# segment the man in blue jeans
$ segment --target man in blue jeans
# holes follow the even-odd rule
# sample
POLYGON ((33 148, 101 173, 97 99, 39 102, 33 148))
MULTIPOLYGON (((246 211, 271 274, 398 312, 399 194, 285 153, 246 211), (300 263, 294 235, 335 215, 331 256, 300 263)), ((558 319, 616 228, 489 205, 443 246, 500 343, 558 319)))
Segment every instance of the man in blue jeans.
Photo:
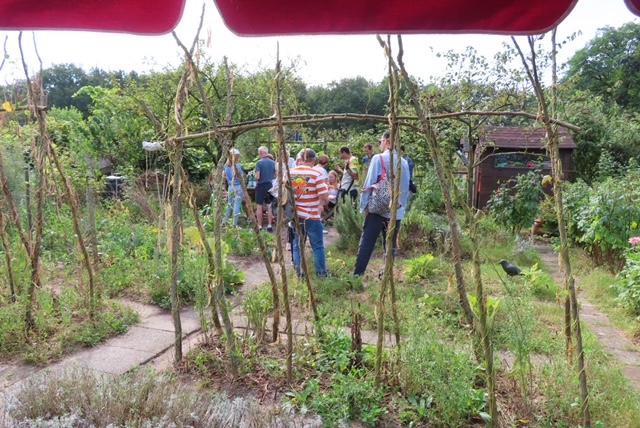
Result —
POLYGON ((394 258, 397 250, 397 236, 400 227, 400 223, 404 216, 408 200, 409 192, 410 173, 408 163, 394 149, 393 156, 393 166, 390 159, 390 133, 386 131, 380 142, 381 154, 372 157, 365 181, 362 187, 361 210, 366 215, 357 253, 354 275, 364 275, 377 240, 382 232, 383 238, 383 246, 386 246, 386 234, 389 227, 389 222, 391 215, 390 211, 384 215, 371 213, 366 210, 371 194, 372 186, 380 180, 383 172, 382 162, 384 162, 386 172, 390 175, 392 170, 396 176, 400 172, 400 187, 399 206, 397 210, 392 253, 394 258), (401 167, 399 170, 397 163, 400 158, 401 167))
POLYGON ((314 150, 306 148, 301 152, 302 156, 299 164, 290 171, 291 182, 295 198, 296 210, 300 223, 302 237, 294 228, 294 233, 292 245, 293 261, 298 278, 303 276, 301 269, 301 252, 307 237, 309 238, 313 252, 315 269, 317 278, 326 278, 327 274, 323 227, 321 216, 324 206, 328 201, 329 192, 325 181, 321 173, 314 168, 316 161, 316 154, 314 150))

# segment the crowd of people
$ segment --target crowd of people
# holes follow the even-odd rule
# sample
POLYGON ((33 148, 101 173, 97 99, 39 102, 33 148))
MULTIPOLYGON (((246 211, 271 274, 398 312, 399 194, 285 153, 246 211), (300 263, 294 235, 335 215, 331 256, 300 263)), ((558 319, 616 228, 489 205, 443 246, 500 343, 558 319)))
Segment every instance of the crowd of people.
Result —
MULTIPOLYGON (((308 238, 310 243, 313 255, 315 271, 318 278, 324 278, 328 276, 324 243, 325 228, 323 224, 323 217, 332 212, 339 203, 351 203, 357 207, 359 197, 359 208, 365 217, 353 274, 359 276, 365 273, 377 240, 381 234, 386 237, 391 215, 390 211, 379 213, 369 212, 369 204, 373 189, 392 171, 396 175, 400 172, 400 194, 393 240, 392 256, 395 257, 397 250, 397 236, 408 202, 410 188, 413 184, 413 163, 401 149, 400 165, 401 171, 398 171, 398 152, 394 150, 392 163, 390 135, 386 131, 379 141, 380 154, 376 154, 372 144, 364 145, 365 155, 361 161, 345 146, 340 148, 339 153, 342 163, 336 163, 333 169, 329 169, 330 158, 325 154, 317 155, 315 151, 309 148, 302 149, 294 160, 290 157, 278 164, 265 146, 258 148, 259 159, 255 168, 255 197, 258 229, 272 233, 274 229, 274 215, 271 206, 276 198, 280 180, 289 178, 295 201, 296 213, 300 223, 300 232, 290 224, 292 259, 297 276, 302 277, 300 252, 308 238), (266 210, 267 226, 263 225, 266 210)), ((225 175, 229 202, 224 221, 232 217, 232 225, 237 226, 242 207, 243 193, 238 174, 245 174, 240 165, 240 151, 232 148, 225 166, 225 175)))

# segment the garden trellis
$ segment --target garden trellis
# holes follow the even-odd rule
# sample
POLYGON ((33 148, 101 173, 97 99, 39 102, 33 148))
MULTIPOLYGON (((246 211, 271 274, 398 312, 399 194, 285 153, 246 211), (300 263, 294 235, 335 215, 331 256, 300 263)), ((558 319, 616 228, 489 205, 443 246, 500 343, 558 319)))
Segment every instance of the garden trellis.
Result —
MULTIPOLYGON (((206 138, 210 140, 212 145, 218 145, 221 153, 225 154, 232 145, 231 136, 253 129, 277 127, 279 145, 284 147, 283 128, 290 125, 300 125, 340 120, 349 121, 371 121, 390 124, 392 128, 406 126, 418 130, 425 135, 436 163, 441 184, 446 188, 451 182, 450 171, 446 170, 446 161, 438 151, 437 138, 432 126, 432 120, 477 115, 520 116, 540 121, 542 116, 521 112, 462 112, 443 115, 431 115, 427 110, 423 110, 414 96, 414 106, 418 114, 416 117, 395 117, 345 114, 328 115, 283 116, 279 111, 275 118, 259 119, 255 121, 237 124, 230 123, 230 114, 233 110, 232 105, 228 106, 226 122, 222 124, 214 124, 213 115, 209 115, 212 130, 200 134, 183 135, 183 128, 179 126, 175 135, 163 142, 154 143, 171 152, 174 162, 172 225, 173 244, 171 248, 172 252, 172 304, 176 326, 176 360, 180 362, 181 354, 179 304, 174 285, 177 280, 179 231, 181 226, 181 180, 185 179, 181 164, 181 154, 184 147, 188 147, 188 142, 194 139, 206 138)), ((489 390, 496 387, 490 383, 493 370, 490 365, 493 359, 491 352, 490 333, 483 324, 486 320, 485 296, 482 291, 477 250, 473 253, 474 259, 473 273, 476 286, 477 301, 480 306, 480 316, 475 315, 465 300, 466 296, 465 280, 461 269, 459 250, 454 248, 454 258, 456 279, 461 303, 468 321, 476 330, 478 340, 482 348, 489 378, 489 390), (480 318, 478 327, 476 318, 480 318)), ((220 281, 220 221, 221 205, 216 206, 215 257, 209 252, 212 260, 212 280, 220 281)), ((197 83, 197 68, 187 53, 187 67, 179 91, 176 104, 176 122, 180 125, 182 103, 185 95, 187 76, 195 77, 197 83)), ((447 188, 447 209, 454 240, 459 238, 460 231, 453 212, 453 203, 457 197, 455 189, 447 188)), ((223 313, 224 323, 230 345, 232 365, 235 367, 233 351, 233 327, 223 313)), ((555 124, 576 130, 574 126, 560 122, 546 114, 542 118, 547 129, 552 130, 555 124)), ((400 72, 407 83, 411 81, 401 61, 402 48, 395 72, 400 72)), ((577 305, 571 305, 574 327, 578 327, 577 336, 580 337, 577 315, 577 305)), ((214 301, 221 303, 221 285, 219 281, 214 288, 214 301)), ((583 404, 585 415, 585 426, 589 425, 587 401, 583 396, 583 404)), ((259 241, 265 263, 270 264, 264 243, 259 241)), ((571 283, 570 265, 566 271, 569 284, 567 289, 576 293, 571 283)), ((274 296, 278 294, 275 277, 270 271, 270 278, 275 291, 274 296)), ((221 158, 215 173, 216 179, 221 179, 221 158)), ((472 211, 466 211, 467 220, 473 222, 476 217, 472 211)), ((384 281, 392 281, 390 267, 386 272, 384 281)), ((276 340, 278 328, 277 321, 274 321, 273 333, 276 340)), ((310 292, 311 306, 314 307, 311 286, 307 281, 310 292)), ((568 261, 565 247, 563 254, 565 266, 568 261)), ((290 333, 290 320, 287 319, 287 333, 290 333)), ((497 417, 492 406, 492 420, 497 417)), ((582 378, 585 369, 582 365, 580 374, 582 378)), ((279 247, 279 257, 282 258, 282 248, 279 247)), ((381 293, 381 307, 384 297, 384 291, 381 293)), ((283 155, 285 149, 281 149, 278 154, 283 155)), ((282 277, 285 286, 287 277, 282 277)), ((232 91, 232 85, 228 84, 229 90, 232 91)), ((214 316, 214 324, 217 317, 217 312, 214 316)), ((473 233, 477 236, 477 228, 473 233)), ((381 349, 380 341, 377 349, 381 349)), ((536 88, 538 97, 540 91, 536 88)), ((316 320, 318 315, 314 313, 316 320)))

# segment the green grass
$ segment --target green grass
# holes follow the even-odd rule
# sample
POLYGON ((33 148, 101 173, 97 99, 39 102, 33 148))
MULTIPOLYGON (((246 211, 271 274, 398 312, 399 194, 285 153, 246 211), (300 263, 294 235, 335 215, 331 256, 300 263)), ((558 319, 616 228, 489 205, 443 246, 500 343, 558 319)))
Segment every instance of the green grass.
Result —
POLYGON ((629 339, 636 337, 640 332, 640 326, 637 319, 628 313, 629 312, 619 305, 616 300, 617 294, 611 287, 616 281, 615 276, 603 268, 597 268, 581 276, 576 284, 584 291, 588 300, 596 305, 598 309, 605 313, 613 325, 624 332, 629 339))

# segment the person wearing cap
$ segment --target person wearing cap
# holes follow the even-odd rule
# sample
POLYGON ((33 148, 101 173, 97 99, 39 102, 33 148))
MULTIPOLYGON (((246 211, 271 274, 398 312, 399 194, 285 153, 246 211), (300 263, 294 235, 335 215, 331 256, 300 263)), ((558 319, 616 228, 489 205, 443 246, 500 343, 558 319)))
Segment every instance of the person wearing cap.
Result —
POLYGON ((298 231, 294 230, 292 249, 294 266, 298 277, 302 277, 301 266, 301 257, 300 253, 308 236, 312 249, 316 274, 317 278, 326 278, 327 274, 323 227, 321 219, 323 207, 327 202, 329 193, 326 182, 319 171, 313 168, 316 162, 316 154, 314 150, 307 148, 302 151, 300 164, 290 171, 291 182, 294 195, 297 215, 300 221, 300 226, 302 237, 298 236, 298 231))
POLYGON ((243 193, 238 173, 244 176, 244 172, 239 162, 241 154, 237 149, 232 148, 225 164, 224 168, 227 185, 228 195, 228 207, 224 219, 225 223, 232 213, 233 216, 233 225, 237 227, 243 199, 243 193))
MULTIPOLYGON (((258 227, 262 231, 263 215, 263 205, 269 205, 271 202, 271 198, 269 192, 272 186, 272 182, 275 177, 275 172, 276 166, 275 161, 268 157, 269 153, 267 147, 261 146, 258 150, 258 154, 260 158, 256 164, 255 170, 257 183, 256 188, 255 199, 257 206, 256 214, 258 227)), ((273 230, 273 213, 271 209, 267 209, 267 216, 268 220, 267 231, 272 232, 273 230)))
POLYGON ((357 253, 354 275, 359 276, 364 274, 375 247, 376 242, 381 233, 383 237, 383 247, 386 255, 386 234, 389 227, 391 212, 380 214, 368 212, 367 208, 374 184, 379 182, 383 174, 383 162, 385 171, 389 174, 393 171, 394 175, 400 174, 400 187, 399 204, 396 214, 396 221, 393 242, 392 256, 395 257, 397 250, 397 238, 400 227, 400 223, 405 214, 409 195, 410 172, 408 162, 399 155, 397 150, 393 150, 393 162, 391 162, 390 146, 391 148, 390 134, 387 130, 381 139, 380 144, 381 154, 373 155, 363 186, 360 211, 365 213, 365 219, 357 253), (400 160, 400 169, 398 169, 398 160, 400 160))

